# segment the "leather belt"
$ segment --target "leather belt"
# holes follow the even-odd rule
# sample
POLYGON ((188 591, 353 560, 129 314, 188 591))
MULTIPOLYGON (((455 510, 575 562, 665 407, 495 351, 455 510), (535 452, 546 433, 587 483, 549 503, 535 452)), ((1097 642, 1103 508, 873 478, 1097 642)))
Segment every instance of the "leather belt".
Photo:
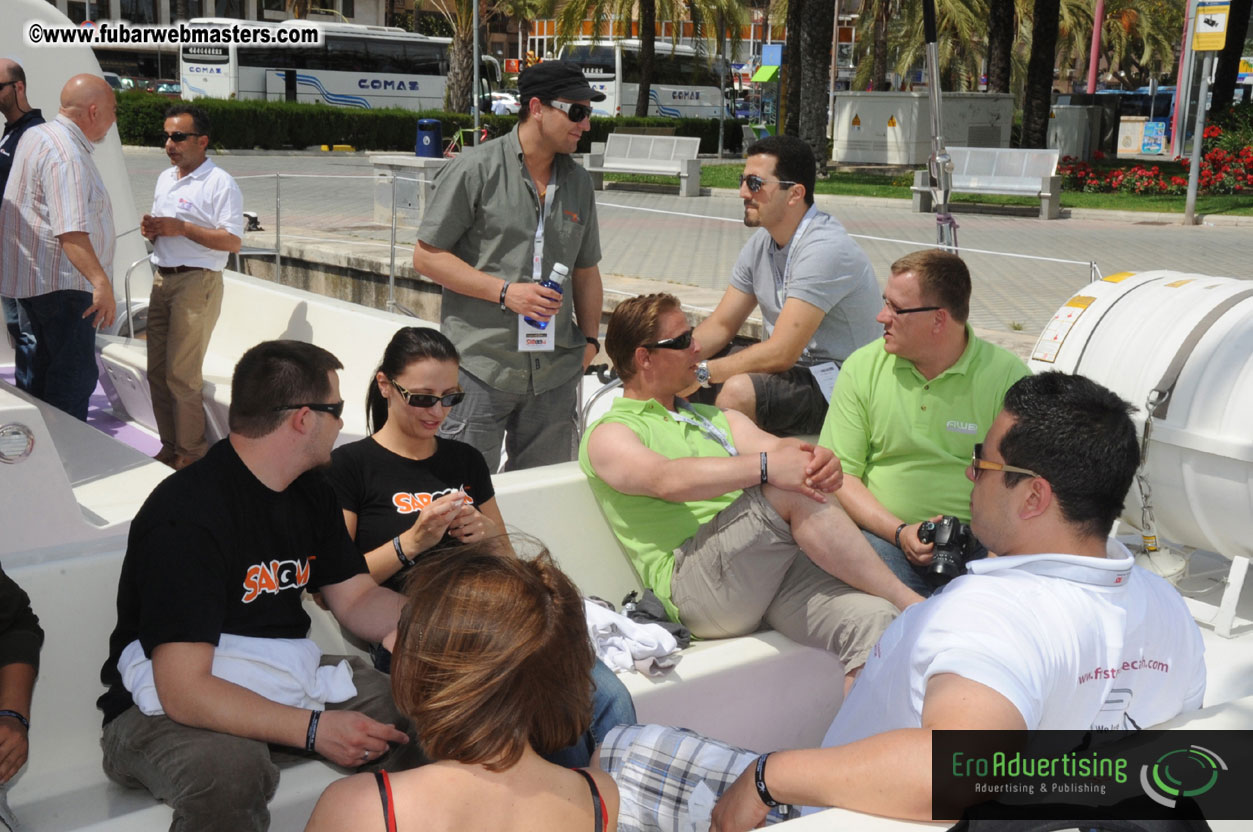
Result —
POLYGON ((188 272, 205 270, 202 268, 183 265, 167 267, 158 265, 157 270, 162 276, 169 276, 188 272))

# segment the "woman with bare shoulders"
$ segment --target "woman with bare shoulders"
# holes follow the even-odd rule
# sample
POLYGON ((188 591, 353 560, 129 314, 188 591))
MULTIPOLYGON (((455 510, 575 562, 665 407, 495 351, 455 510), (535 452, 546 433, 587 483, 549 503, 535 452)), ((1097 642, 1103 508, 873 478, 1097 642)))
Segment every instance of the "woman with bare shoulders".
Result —
POLYGON ((569 769, 548 762, 541 756, 571 744, 588 729, 591 718, 591 671, 594 653, 588 638, 580 593, 544 552, 534 558, 512 557, 498 539, 433 553, 413 567, 393 657, 392 693, 400 710, 411 718, 431 765, 402 772, 354 775, 330 785, 319 800, 305 832, 378 829, 401 832, 488 829, 498 832, 609 832, 617 827, 618 790, 609 776, 597 768, 569 769))

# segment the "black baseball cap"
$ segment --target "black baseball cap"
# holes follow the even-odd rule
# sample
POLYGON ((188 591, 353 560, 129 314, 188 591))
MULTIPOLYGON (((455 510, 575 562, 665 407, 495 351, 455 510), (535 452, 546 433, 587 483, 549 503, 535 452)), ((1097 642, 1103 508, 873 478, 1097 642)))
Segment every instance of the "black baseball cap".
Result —
POLYGON ((538 98, 545 101, 562 98, 574 101, 603 101, 606 97, 604 93, 595 90, 588 84, 579 66, 572 62, 551 59, 524 69, 519 78, 519 97, 524 102, 531 98, 538 98))

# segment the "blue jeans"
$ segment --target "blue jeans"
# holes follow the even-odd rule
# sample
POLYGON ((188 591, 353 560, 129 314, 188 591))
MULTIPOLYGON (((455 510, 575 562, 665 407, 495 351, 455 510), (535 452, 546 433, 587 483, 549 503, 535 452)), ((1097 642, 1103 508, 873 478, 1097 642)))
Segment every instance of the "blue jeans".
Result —
MULTIPOLYGON (((904 584, 924 597, 928 597, 937 590, 928 583, 925 577, 929 568, 918 566, 909 561, 903 551, 890 542, 864 529, 863 534, 871 546, 889 568, 904 584)), ((985 558, 989 552, 980 542, 969 560, 985 558)))
POLYGON ((15 383, 19 390, 31 391, 31 373, 34 357, 36 342, 30 323, 16 299, 3 297, 0 301, 6 326, 14 346, 15 356, 15 383))
POLYGON ((593 714, 590 729, 582 735, 576 743, 545 756, 549 762, 569 768, 584 767, 590 763, 592 753, 611 729, 619 725, 630 725, 636 723, 636 714, 633 702, 625 686, 613 671, 597 659, 594 663, 592 671, 593 689, 593 714))
POLYGON ((19 300, 20 307, 29 319, 36 341, 30 380, 30 394, 81 420, 86 421, 89 400, 99 378, 94 357, 95 327, 82 314, 92 305, 92 294, 86 291, 62 290, 19 300))

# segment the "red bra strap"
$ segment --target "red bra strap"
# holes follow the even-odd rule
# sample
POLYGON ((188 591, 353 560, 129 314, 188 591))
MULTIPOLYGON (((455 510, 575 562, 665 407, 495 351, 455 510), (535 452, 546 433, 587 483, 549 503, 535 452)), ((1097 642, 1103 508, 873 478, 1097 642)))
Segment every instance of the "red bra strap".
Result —
POLYGON ((389 776, 385 770, 375 771, 375 776, 386 822, 387 832, 397 832, 397 826, 394 811, 393 800, 389 776))
POLYGON ((595 821, 594 832, 607 832, 609 821, 607 807, 592 776, 585 770, 576 768, 575 771, 584 777, 588 784, 592 796, 595 821))

